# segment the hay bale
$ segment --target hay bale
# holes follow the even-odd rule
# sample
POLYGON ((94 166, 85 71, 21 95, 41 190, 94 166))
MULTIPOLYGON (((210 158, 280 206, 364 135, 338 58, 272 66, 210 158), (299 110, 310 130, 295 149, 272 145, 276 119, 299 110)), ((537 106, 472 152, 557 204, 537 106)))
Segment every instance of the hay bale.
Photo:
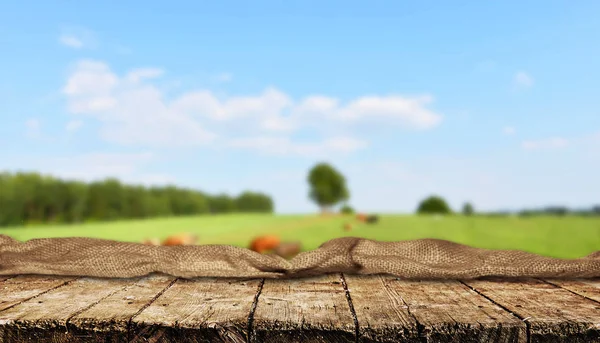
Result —
POLYGON ((278 245, 278 246, 274 248, 273 252, 277 255, 287 259, 290 259, 297 255, 297 254, 301 252, 302 245, 300 241, 296 241, 292 242, 283 242, 278 245))
POLYGON ((180 233, 182 234, 178 234, 167 237, 162 243, 163 246, 171 246, 188 245, 192 245, 196 243, 198 239, 198 236, 194 234, 188 233, 180 233))
POLYGON ((362 222, 365 222, 367 217, 367 215, 363 213, 359 213, 357 216, 357 219, 362 222))
POLYGON ((276 248, 281 242, 280 237, 273 235, 263 235, 265 236, 260 236, 253 239, 250 244, 249 249, 260 253, 264 253, 272 250, 276 248))
POLYGON ((161 245, 161 243, 159 239, 157 238, 148 238, 141 241, 141 243, 145 245, 150 245, 157 246, 161 245))

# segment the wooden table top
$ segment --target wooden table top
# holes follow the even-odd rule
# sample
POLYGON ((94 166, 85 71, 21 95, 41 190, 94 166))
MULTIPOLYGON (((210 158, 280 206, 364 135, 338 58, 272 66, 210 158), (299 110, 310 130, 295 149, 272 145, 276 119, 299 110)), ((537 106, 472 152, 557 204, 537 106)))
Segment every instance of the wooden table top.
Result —
POLYGON ((201 278, 189 280, 160 275, 129 279, 104 279, 23 275, 0 278, 0 342, 314 342, 600 342, 600 279, 584 280, 543 280, 537 279, 493 280, 405 281, 392 276, 364 276, 333 274, 311 278, 278 280, 266 279, 227 279, 201 278))

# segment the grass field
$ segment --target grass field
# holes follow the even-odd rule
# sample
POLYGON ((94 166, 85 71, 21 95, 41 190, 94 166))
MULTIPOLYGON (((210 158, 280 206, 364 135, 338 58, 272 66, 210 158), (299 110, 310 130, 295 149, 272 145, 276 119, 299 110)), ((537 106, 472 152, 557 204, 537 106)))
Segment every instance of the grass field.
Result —
POLYGON ((228 244, 246 247, 251 238, 260 234, 278 234, 284 240, 302 240, 304 250, 311 250, 330 239, 346 236, 354 236, 387 241, 406 240, 424 238, 435 238, 444 239, 477 247, 493 249, 517 249, 554 257, 575 258, 583 256, 600 249, 600 218, 568 217, 537 217, 527 218, 509 217, 501 218, 453 216, 440 218, 394 215, 381 216, 380 223, 373 225, 359 224, 351 217, 335 216, 329 217, 298 215, 233 214, 227 215, 187 217, 156 219, 75 225, 5 228, 0 228, 0 234, 5 234, 22 241, 35 238, 80 236, 110 239, 125 241, 139 241, 145 238, 154 237, 163 238, 169 235, 184 232, 197 233, 200 239, 199 244, 228 244), (357 223, 351 232, 342 231, 342 224, 349 221, 357 223))

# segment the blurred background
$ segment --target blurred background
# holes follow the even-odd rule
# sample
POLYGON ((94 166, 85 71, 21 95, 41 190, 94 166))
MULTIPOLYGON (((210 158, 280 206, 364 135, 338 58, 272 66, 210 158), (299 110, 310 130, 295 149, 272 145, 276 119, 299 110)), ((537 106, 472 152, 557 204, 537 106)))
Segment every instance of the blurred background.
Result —
POLYGON ((353 236, 389 241, 437 237, 482 248, 523 250, 554 257, 577 258, 600 249, 600 99, 598 92, 600 41, 599 1, 528 1, 427 3, 423 2, 289 1, 222 1, 218 3, 145 1, 68 3, 27 1, 0 4, 0 145, 0 233, 23 241, 36 238, 85 236, 150 244, 229 244, 287 256, 315 248, 332 237, 353 236))

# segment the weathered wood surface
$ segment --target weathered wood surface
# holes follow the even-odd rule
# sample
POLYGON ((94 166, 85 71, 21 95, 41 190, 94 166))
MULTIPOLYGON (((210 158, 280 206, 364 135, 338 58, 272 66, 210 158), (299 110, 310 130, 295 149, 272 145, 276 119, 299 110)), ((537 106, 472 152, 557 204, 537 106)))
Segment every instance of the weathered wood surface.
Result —
POLYGON ((151 303, 132 319, 131 341, 138 342, 154 341, 159 342, 247 342, 248 320, 261 280, 202 279, 196 280, 179 279, 167 289, 151 303))
POLYGON ((364 276, 333 274, 313 278, 282 280, 201 278, 189 280, 160 275, 129 279, 106 279, 40 276, 0 277, 0 343, 29 342, 347 342, 600 342, 600 280, 503 280, 495 279, 460 281, 408 281, 389 276, 364 276))
POLYGON ((600 282, 581 279, 583 280, 549 280, 545 282, 547 282, 570 291, 574 293, 590 299, 600 303, 600 282))
POLYGON ((458 281, 401 281, 394 277, 374 276, 345 276, 360 326, 361 340, 367 342, 396 342, 400 341, 417 342, 424 337, 427 341, 438 342, 526 342, 526 325, 521 321, 492 302, 477 294, 458 281))
POLYGON ((257 304, 253 318, 253 329, 251 342, 354 342, 356 326, 353 315, 350 309, 346 294, 340 275, 327 275, 320 277, 292 280, 265 280, 257 304))
MULTIPOLYGON (((469 281, 465 283, 478 293, 494 302, 526 323, 528 328, 529 342, 600 342, 600 303, 594 300, 576 294, 566 289, 542 280, 522 279, 523 280, 501 281, 501 288, 498 281, 486 280, 469 281)), ((600 292, 597 287, 595 292, 600 292)), ((597 280, 594 284, 600 284, 597 280)), ((596 293, 595 297, 600 295, 596 293)))

